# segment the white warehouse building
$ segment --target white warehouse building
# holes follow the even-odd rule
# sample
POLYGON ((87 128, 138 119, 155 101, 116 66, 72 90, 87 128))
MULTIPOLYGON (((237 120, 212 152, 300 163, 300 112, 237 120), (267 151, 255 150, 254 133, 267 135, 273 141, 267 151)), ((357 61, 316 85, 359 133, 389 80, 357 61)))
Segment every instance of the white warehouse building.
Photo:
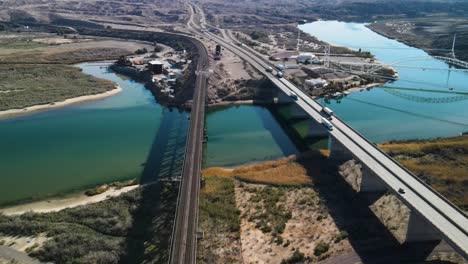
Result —
POLYGON ((317 79, 310 79, 305 81, 305 86, 308 88, 322 88, 327 86, 328 84, 326 80, 319 78, 315 78, 317 79))

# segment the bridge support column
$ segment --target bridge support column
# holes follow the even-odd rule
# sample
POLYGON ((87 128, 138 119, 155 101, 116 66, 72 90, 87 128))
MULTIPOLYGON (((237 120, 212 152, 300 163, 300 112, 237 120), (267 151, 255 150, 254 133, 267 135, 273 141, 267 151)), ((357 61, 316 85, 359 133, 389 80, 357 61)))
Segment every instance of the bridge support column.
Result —
POLYGON ((354 159, 354 158, 350 151, 337 140, 332 135, 329 142, 330 157, 330 159, 337 162, 343 162, 348 161, 354 159))
POLYGON ((290 118, 295 119, 306 119, 310 118, 306 112, 297 105, 296 104, 292 104, 288 107, 290 107, 289 114, 290 112, 290 118))
POLYGON ((387 190, 387 186, 382 182, 375 173, 370 170, 367 166, 363 165, 362 164, 361 171, 361 180, 360 185, 359 192, 378 192, 387 190))
POLYGON ((441 240, 441 236, 439 232, 426 220, 417 212, 413 210, 411 210, 409 218, 408 227, 406 235, 406 242, 434 241, 441 240))
POLYGON ((280 104, 286 104, 293 103, 294 101, 290 96, 290 95, 285 93, 281 90, 278 88, 276 88, 274 93, 273 93, 276 98, 278 99, 277 103, 280 104))
POLYGON ((313 119, 309 119, 307 122, 309 123, 308 128, 307 137, 328 137, 328 131, 324 126, 313 119))

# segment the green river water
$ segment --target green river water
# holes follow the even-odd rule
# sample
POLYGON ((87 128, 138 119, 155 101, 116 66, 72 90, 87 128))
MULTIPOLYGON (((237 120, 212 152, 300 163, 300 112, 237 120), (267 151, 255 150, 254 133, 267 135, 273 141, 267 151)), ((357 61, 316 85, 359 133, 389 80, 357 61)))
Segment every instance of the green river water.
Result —
MULTIPOLYGON (((114 96, 101 100, 0 121, 0 204, 61 194, 119 180, 138 178, 145 180, 180 174, 188 123, 188 113, 167 109, 158 104, 151 93, 141 84, 107 70, 102 63, 86 63, 78 65, 85 73, 113 81, 120 85, 123 91, 114 96)), ((276 158, 295 153, 296 149, 268 110, 250 105, 207 112, 207 121, 210 140, 205 155, 205 166, 221 166, 234 165, 276 158)))
MULTIPOLYGON (((85 63, 78 65, 86 73, 116 82, 123 88, 122 92, 106 99, 0 121, 0 204, 60 194, 118 180, 138 178, 147 181, 160 177, 168 177, 180 174, 188 123, 188 113, 163 108, 143 85, 108 71, 103 63, 85 63)), ((369 91, 353 93, 340 100, 322 101, 335 111, 345 121, 374 142, 402 139, 443 137, 452 136, 468 131, 468 96, 442 93, 451 87, 455 90, 468 91, 468 73, 451 72, 449 80, 447 71, 435 71, 395 67, 401 79, 385 87, 429 88, 437 92, 423 92, 386 88, 376 88, 369 91)), ((259 106, 239 106, 235 107, 210 109, 205 117, 209 140, 204 151, 204 166, 233 166, 283 157, 298 152, 295 146, 269 110, 259 106)), ((427 57, 427 53, 381 36, 369 30, 362 24, 331 21, 319 21, 310 24, 302 25, 301 29, 321 39, 340 45, 371 51, 381 61, 389 63, 411 57, 427 57)), ((449 68, 446 63, 433 59, 425 59, 421 61, 412 61, 407 65, 424 65, 428 67, 449 68)), ((286 122, 300 135, 306 133, 307 125, 303 122, 286 122)), ((306 144, 324 147, 327 142, 313 141, 306 144)))

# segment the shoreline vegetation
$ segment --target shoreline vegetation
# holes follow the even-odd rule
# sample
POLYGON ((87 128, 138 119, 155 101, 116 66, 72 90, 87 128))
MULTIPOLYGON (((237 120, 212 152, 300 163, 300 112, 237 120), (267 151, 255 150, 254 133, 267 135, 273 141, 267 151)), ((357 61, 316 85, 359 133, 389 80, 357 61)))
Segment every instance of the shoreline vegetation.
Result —
POLYGON ((114 60, 123 55, 131 54, 146 44, 127 41, 104 39, 97 37, 83 39, 79 38, 69 38, 52 34, 35 32, 12 34, 7 32, 0 35, 0 119, 8 118, 44 110, 100 99, 117 94, 122 89, 113 82, 94 77, 85 73, 73 64, 85 61, 103 61, 114 60), (35 40, 42 40, 38 45, 35 40))
POLYGON ((119 196, 142 186, 143 185, 138 184, 136 180, 128 180, 130 181, 119 182, 115 182, 98 186, 94 188, 71 193, 61 197, 57 197, 57 196, 44 199, 40 199, 35 201, 8 206, 0 207, 0 214, 9 215, 20 215, 26 213, 46 213, 55 212, 70 208, 74 208, 80 206, 88 205, 104 201, 110 198, 119 196))
POLYGON ((71 263, 164 263, 168 261, 169 243, 172 227, 172 219, 174 214, 177 195, 177 186, 172 183, 164 182, 158 182, 154 184, 145 184, 123 193, 119 196, 110 197, 103 201, 53 212, 43 213, 28 212, 20 215, 10 215, 0 214, 0 244, 29 255, 42 262, 71 263))
POLYGON ((0 111, 0 120, 5 119, 31 114, 36 112, 45 111, 58 108, 66 107, 103 99, 113 96, 121 92, 122 88, 115 84, 115 88, 101 93, 90 95, 85 95, 66 99, 62 101, 52 102, 54 103, 36 105, 30 106, 20 109, 11 109, 0 111))

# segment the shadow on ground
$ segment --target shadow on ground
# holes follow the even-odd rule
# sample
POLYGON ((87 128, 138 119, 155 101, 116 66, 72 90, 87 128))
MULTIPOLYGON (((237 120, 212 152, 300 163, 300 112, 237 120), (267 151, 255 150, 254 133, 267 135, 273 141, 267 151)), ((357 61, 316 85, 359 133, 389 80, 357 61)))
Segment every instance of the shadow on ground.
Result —
MULTIPOLYGON (((305 167, 309 175, 317 175, 317 166, 321 166, 319 175, 314 177, 313 182, 318 193, 325 203, 331 216, 340 230, 346 230, 349 234, 349 240, 355 252, 357 258, 363 263, 387 263, 391 264, 400 263, 445 263, 443 262, 424 262, 440 241, 419 243, 401 244, 386 227, 381 222, 370 209, 369 206, 379 198, 383 193, 374 193, 368 194, 355 192, 338 173, 338 163, 330 160, 326 157, 315 154, 313 160, 309 157, 300 158, 298 162, 305 167)), ((355 263, 356 257, 352 260, 340 262, 341 263, 355 263)))
POLYGON ((176 110, 164 109, 163 118, 153 141, 147 160, 144 164, 143 172, 140 181, 144 186, 142 192, 142 198, 141 202, 136 209, 132 211, 132 216, 133 222, 125 241, 125 249, 120 257, 120 263, 140 263, 144 262, 155 263, 168 263, 170 245, 178 191, 179 182, 173 180, 181 175, 185 149, 186 137, 188 129, 188 115, 176 110))

